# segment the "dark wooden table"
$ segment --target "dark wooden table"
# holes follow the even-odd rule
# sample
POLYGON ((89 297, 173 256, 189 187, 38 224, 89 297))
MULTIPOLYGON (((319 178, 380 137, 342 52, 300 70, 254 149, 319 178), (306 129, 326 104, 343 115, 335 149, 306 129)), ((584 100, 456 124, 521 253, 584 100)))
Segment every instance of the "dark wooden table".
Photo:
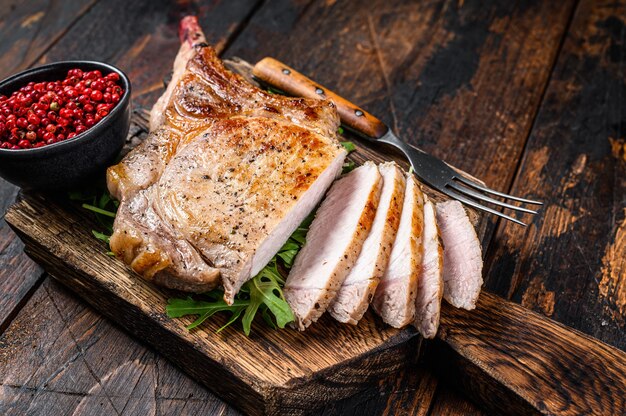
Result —
MULTIPOLYGON (((0 78, 42 62, 87 57, 114 63, 131 75, 135 105, 150 106, 162 91, 162 79, 168 74, 178 47, 176 32, 179 17, 189 13, 198 14, 208 37, 224 57, 239 56, 253 62, 269 54, 291 65, 388 121, 403 137, 483 180, 495 188, 546 201, 544 208, 527 229, 491 218, 484 242, 486 289, 622 349, 626 349, 626 1, 425 1, 375 0, 370 2, 289 0, 138 1, 116 0, 31 1, 1 0, 0 11, 0 78)), ((0 232, 0 414, 138 414, 238 414, 138 340, 134 340, 51 279, 22 253, 22 244, 2 220, 0 232)), ((420 415, 483 414, 482 410, 456 391, 430 361, 408 368, 358 396, 325 408, 323 414, 416 414, 420 415)), ((17 194, 16 187, 0 180, 0 212, 4 213, 17 194)))

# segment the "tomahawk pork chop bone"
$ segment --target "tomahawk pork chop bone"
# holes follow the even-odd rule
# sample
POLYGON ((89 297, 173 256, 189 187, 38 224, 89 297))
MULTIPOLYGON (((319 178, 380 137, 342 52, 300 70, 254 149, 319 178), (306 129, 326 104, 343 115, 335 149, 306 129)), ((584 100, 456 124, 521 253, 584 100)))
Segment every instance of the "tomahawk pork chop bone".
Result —
POLYGON ((169 83, 165 91, 154 105, 150 113, 150 130, 154 131, 164 122, 165 114, 165 110, 175 89, 185 72, 188 63, 196 54, 198 46, 206 45, 206 38, 200 27, 196 16, 186 16, 181 21, 179 27, 179 37, 181 41, 181 46, 174 61, 172 75, 169 83))
POLYGON ((295 314, 298 328, 303 330, 320 317, 335 298, 336 294, 360 253, 364 242, 368 235, 375 217, 383 181, 377 167, 373 162, 366 162, 334 183, 317 211, 314 219, 310 226, 305 244, 297 256, 285 284, 284 296, 295 314))
POLYGON ((416 308, 417 281, 422 259, 422 243, 424 196, 414 176, 410 174, 407 179, 403 207, 397 234, 393 244, 388 265, 378 286, 372 304, 373 308, 387 324, 397 328, 403 327, 414 321, 416 308))
POLYGON ((111 240, 111 249, 142 276, 165 286, 193 292, 205 292, 223 283, 226 301, 230 303, 242 284, 262 269, 302 221, 316 206, 341 170, 346 154, 336 137, 340 118, 331 102, 271 95, 249 84, 241 77, 226 70, 212 48, 196 41, 204 39, 194 18, 184 18, 181 45, 172 83, 153 112, 151 124, 157 128, 117 165, 108 169, 107 179, 109 191, 121 201, 111 240))
POLYGON ((373 225, 354 266, 343 283, 329 310, 330 314, 339 321, 356 325, 366 311, 372 299, 379 282, 387 266, 393 243, 395 239, 400 220, 406 183, 404 174, 396 164, 392 162, 382 164, 378 167, 383 179, 381 195, 373 225))

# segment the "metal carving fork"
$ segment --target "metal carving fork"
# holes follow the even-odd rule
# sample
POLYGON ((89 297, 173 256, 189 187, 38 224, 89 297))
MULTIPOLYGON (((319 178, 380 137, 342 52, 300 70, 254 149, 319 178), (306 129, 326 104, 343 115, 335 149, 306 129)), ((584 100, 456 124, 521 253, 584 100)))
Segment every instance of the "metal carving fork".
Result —
POLYGON ((319 99, 323 98, 330 99, 336 106, 343 124, 371 141, 385 143, 400 149, 411 163, 415 173, 420 180, 437 190, 472 207, 483 210, 521 225, 526 225, 522 221, 482 204, 489 203, 504 208, 535 215, 537 211, 520 206, 513 205, 493 198, 490 195, 527 204, 542 205, 540 202, 514 196, 493 190, 474 180, 463 176, 443 161, 403 141, 394 134, 390 128, 377 118, 338 95, 318 84, 284 64, 272 58, 264 58, 254 66, 253 75, 261 81, 292 95, 319 99))

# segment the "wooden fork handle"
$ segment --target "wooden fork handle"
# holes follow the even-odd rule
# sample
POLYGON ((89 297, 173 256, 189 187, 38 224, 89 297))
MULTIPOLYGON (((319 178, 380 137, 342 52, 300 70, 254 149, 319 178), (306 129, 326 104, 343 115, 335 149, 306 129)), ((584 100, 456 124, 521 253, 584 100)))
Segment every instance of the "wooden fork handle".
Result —
POLYGON ((388 127, 381 121, 366 111, 321 85, 308 78, 290 67, 270 57, 266 57, 257 63, 253 69, 253 75, 260 80, 283 91, 287 94, 315 99, 327 99, 335 104, 343 124, 357 132, 373 138, 380 138, 388 131, 388 127))

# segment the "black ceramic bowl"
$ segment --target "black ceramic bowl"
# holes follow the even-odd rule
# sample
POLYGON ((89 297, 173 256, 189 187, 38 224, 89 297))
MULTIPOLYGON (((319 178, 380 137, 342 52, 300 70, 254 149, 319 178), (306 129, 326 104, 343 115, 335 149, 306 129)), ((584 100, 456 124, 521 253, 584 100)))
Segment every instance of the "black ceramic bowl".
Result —
POLYGON ((104 119, 84 132, 70 139, 38 148, 14 150, 0 148, 0 175, 8 181, 25 189, 56 190, 74 188, 103 175, 106 167, 113 163, 118 156, 124 144, 130 125, 131 107, 130 103, 131 89, 129 79, 121 70, 105 63, 89 61, 62 61, 23 71, 0 82, 0 93, 7 96, 32 81, 37 82, 63 80, 71 68, 78 68, 84 71, 100 70, 103 75, 113 72, 118 73, 125 92, 120 101, 104 119))

